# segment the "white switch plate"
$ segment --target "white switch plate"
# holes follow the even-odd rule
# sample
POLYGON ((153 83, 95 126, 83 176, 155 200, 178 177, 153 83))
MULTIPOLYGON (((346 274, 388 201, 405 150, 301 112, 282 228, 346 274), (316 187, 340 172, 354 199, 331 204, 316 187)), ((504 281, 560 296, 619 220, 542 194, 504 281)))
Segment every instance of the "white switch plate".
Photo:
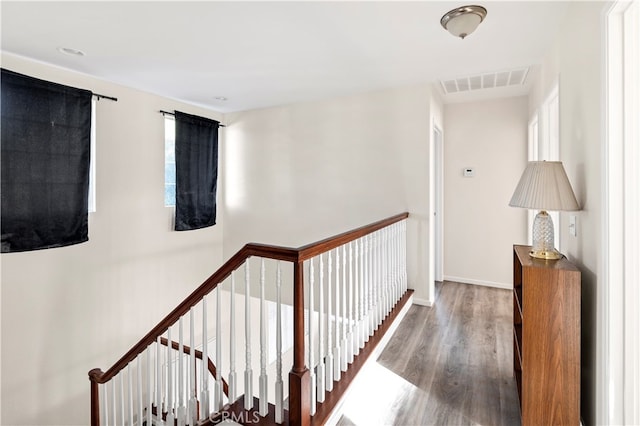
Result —
POLYGON ((468 167, 463 169, 463 176, 466 177, 473 177, 475 176, 475 172, 474 168, 470 167, 468 167))
POLYGON ((569 234, 575 237, 577 236, 577 216, 575 215, 570 215, 569 222, 569 234))

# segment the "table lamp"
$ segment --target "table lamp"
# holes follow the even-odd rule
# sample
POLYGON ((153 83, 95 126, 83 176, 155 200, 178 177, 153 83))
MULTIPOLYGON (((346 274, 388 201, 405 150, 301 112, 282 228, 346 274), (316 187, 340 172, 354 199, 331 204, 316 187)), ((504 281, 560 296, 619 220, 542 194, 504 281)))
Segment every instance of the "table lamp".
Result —
POLYGON ((511 206, 539 210, 535 218, 532 229, 533 239, 533 245, 529 255, 534 258, 555 260, 563 256, 554 248, 554 231, 552 218, 546 211, 574 211, 580 209, 562 163, 558 161, 530 161, 522 175, 509 204, 511 206))

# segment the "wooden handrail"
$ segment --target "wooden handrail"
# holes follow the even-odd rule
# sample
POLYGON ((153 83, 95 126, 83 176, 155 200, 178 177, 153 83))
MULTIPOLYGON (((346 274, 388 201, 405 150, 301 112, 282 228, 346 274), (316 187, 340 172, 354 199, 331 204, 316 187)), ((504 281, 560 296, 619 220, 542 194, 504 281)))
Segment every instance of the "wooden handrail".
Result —
MULTIPOLYGON (((210 358, 207 356, 208 366, 208 370, 211 375, 215 378, 217 373, 217 368, 210 358)), ((228 383, 222 377, 223 390, 224 394, 228 397, 228 383)), ((202 351, 196 349, 194 352, 196 358, 202 360, 203 360, 203 355, 202 351)), ((172 349, 179 351, 179 342, 171 341, 171 345, 172 349)), ((191 349, 188 345, 183 345, 183 352, 190 355, 191 349)), ((169 342, 167 338, 161 337, 161 345, 168 346, 169 342)))
POLYGON ((303 246, 297 249, 298 257, 297 261, 302 261, 306 260, 355 240, 400 221, 408 218, 409 213, 405 212, 370 224, 314 243, 303 246))
POLYGON ((94 369, 89 372, 90 379, 101 384, 108 381, 131 362, 182 316, 184 315, 206 295, 216 288, 218 284, 225 280, 233 271, 241 266, 247 258, 253 256, 293 262, 302 261, 356 239, 407 218, 409 214, 405 212, 377 222, 298 248, 293 248, 253 243, 247 244, 234 255, 151 330, 134 346, 111 367, 105 373, 98 369, 94 369))
POLYGON ((290 261, 297 258, 297 253, 296 249, 258 244, 247 244, 224 264, 149 332, 108 370, 104 372, 98 369, 94 369, 89 372, 90 379, 100 384, 105 383, 111 379, 131 362, 180 318, 184 315, 204 297, 212 291, 236 269, 240 267, 248 257, 255 256, 290 261))
MULTIPOLYGON (((317 242, 296 248, 253 243, 247 244, 243 247, 208 278, 181 303, 163 319, 109 369, 105 372, 98 368, 89 371, 89 378, 92 383, 92 404, 94 404, 93 392, 97 394, 96 384, 102 384, 109 381, 139 355, 171 326, 175 323, 192 308, 243 264, 247 259, 253 256, 292 262, 298 272, 294 280, 294 363, 292 371, 296 380, 295 388, 302 386, 307 379, 308 370, 304 364, 304 314, 302 270, 302 263, 306 260, 350 242, 400 221, 407 219, 410 213, 405 212, 353 230, 345 232, 317 242)), ((290 420, 295 423, 308 423, 308 410, 292 408, 290 420)), ((296 396, 290 394, 290 402, 296 401, 296 396)), ((307 405, 308 401, 301 401, 302 406, 307 405)), ((97 398, 95 402, 97 409, 98 405, 97 398)))

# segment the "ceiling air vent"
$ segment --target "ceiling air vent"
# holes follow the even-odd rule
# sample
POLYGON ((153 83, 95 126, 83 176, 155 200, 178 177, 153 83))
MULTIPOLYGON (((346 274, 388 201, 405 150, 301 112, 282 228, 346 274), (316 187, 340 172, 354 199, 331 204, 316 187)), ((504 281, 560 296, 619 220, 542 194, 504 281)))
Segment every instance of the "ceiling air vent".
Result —
POLYGON ((487 89, 510 86, 519 86, 524 84, 529 70, 529 67, 512 70, 481 74, 440 81, 445 94, 465 92, 482 89, 487 89))

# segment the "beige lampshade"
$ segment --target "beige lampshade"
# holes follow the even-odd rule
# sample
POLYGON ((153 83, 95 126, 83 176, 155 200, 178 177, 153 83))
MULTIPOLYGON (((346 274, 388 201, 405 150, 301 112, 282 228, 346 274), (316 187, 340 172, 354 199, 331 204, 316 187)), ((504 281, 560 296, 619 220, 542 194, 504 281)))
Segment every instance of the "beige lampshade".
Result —
POLYGON ((509 204, 510 206, 541 210, 554 211, 571 211, 580 209, 561 161, 530 161, 522 175, 509 204))

